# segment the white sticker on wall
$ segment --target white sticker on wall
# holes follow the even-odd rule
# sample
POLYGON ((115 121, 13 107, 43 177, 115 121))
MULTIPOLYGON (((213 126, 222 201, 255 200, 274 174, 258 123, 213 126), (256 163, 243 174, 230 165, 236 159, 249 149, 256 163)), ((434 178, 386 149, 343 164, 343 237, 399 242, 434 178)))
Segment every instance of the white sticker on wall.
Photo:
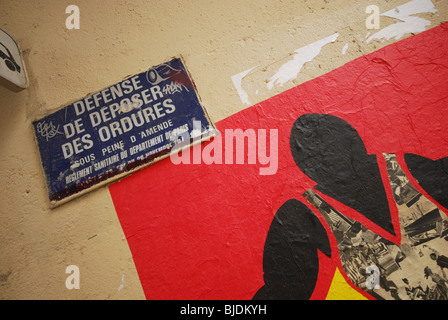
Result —
POLYGON ((7 32, 0 28, 0 77, 12 83, 16 86, 20 88, 24 89, 28 87, 28 82, 25 69, 21 52, 16 42, 7 32))

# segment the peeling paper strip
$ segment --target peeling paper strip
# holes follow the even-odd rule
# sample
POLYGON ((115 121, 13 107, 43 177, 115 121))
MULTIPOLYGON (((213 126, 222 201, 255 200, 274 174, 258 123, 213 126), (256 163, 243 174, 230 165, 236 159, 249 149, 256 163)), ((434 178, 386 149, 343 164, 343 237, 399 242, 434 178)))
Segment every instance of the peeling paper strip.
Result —
POLYGON ((344 55, 345 55, 348 49, 349 45, 347 42, 343 48, 341 53, 344 55))
POLYGON ((244 77, 245 77, 253 70, 258 67, 254 67, 250 69, 235 75, 231 77, 231 78, 238 93, 241 99, 244 104, 250 105, 249 97, 248 95, 242 87, 242 81, 244 77))
POLYGON ((287 62, 281 66, 274 76, 271 77, 267 85, 268 89, 272 89, 276 85, 283 86, 284 84, 297 78, 298 75, 305 64, 306 63, 312 61, 321 51, 324 46, 335 41, 339 37, 339 33, 336 33, 328 37, 315 42, 311 44, 296 50, 293 59, 287 62))
MULTIPOLYGON (((315 42, 294 51, 293 59, 283 64, 269 80, 267 85, 268 89, 272 89, 275 86, 283 86, 284 84, 297 78, 298 75, 306 63, 311 61, 320 54, 323 47, 328 44, 336 41, 339 36, 339 32, 328 37, 315 42)), ((249 96, 242 86, 242 81, 250 72, 259 67, 257 66, 237 74, 231 77, 233 83, 238 93, 243 104, 250 105, 249 96)))
POLYGON ((368 43, 373 40, 389 40, 393 38, 397 41, 406 34, 415 33, 419 33, 425 31, 427 26, 431 25, 431 21, 425 19, 420 17, 413 16, 413 15, 423 13, 433 13, 437 12, 431 0, 414 0, 382 14, 384 16, 400 20, 402 21, 391 25, 377 32, 369 37, 366 41, 368 43))
POLYGON ((122 282, 119 287, 118 290, 119 291, 121 291, 124 287, 124 280, 125 274, 123 271, 122 278, 122 282))

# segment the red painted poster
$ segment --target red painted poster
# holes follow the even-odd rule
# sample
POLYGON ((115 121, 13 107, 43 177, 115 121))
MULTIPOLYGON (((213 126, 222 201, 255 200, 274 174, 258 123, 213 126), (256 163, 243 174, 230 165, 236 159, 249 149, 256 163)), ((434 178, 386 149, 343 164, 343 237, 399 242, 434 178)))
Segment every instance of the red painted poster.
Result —
POLYGON ((418 34, 355 60, 327 74, 280 94, 217 123, 220 136, 202 146, 165 160, 110 186, 112 198, 131 251, 147 299, 152 300, 325 299, 337 268, 349 285, 369 299, 446 299, 447 214, 448 134, 448 23, 418 34))

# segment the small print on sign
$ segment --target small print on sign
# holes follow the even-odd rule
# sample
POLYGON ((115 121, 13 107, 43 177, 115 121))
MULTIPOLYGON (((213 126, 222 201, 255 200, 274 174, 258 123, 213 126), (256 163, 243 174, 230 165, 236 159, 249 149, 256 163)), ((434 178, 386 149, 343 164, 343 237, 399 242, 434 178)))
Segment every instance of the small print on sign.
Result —
POLYGON ((216 129, 201 104, 193 83, 181 59, 175 58, 170 61, 133 76, 73 103, 42 119, 33 122, 35 134, 46 178, 51 205, 54 207, 89 191, 169 156, 171 152, 185 147, 184 135, 198 129, 192 125, 199 120, 202 124, 201 133, 204 141, 216 135, 216 129))

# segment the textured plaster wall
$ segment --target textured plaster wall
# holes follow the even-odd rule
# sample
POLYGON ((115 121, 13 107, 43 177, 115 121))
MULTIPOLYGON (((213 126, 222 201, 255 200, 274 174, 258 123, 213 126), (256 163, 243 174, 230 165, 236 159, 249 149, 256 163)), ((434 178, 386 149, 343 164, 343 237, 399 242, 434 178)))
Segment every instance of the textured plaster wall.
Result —
MULTIPOLYGON (((403 0, 352 1, 304 0, 232 0, 228 1, 202 0, 119 0, 81 0, 75 1, 55 0, 0 0, 0 26, 15 38, 22 50, 27 67, 31 87, 20 92, 13 92, 0 86, 0 180, 2 184, 0 198, 0 299, 145 299, 126 240, 119 223, 107 186, 53 210, 49 209, 44 177, 32 129, 31 121, 82 97, 167 60, 181 53, 198 88, 199 94, 213 121, 219 121, 249 106, 243 103, 232 80, 233 76, 252 68, 242 83, 252 105, 299 84, 326 73, 358 57, 376 50, 397 40, 367 42, 365 7, 375 3, 383 13, 407 2, 403 0), (305 65, 295 80, 269 90, 266 86, 267 80, 297 49, 336 33, 340 34, 335 42, 323 48, 317 57, 305 65), (81 9, 81 30, 69 30, 65 27, 66 7, 74 3, 81 9), (77 265, 80 269, 80 290, 68 290, 65 285, 67 265, 77 265)), ((431 0, 438 12, 418 14, 434 27, 447 20, 448 4, 445 0, 431 0)), ((392 18, 381 17, 382 28, 396 22, 392 18)))

